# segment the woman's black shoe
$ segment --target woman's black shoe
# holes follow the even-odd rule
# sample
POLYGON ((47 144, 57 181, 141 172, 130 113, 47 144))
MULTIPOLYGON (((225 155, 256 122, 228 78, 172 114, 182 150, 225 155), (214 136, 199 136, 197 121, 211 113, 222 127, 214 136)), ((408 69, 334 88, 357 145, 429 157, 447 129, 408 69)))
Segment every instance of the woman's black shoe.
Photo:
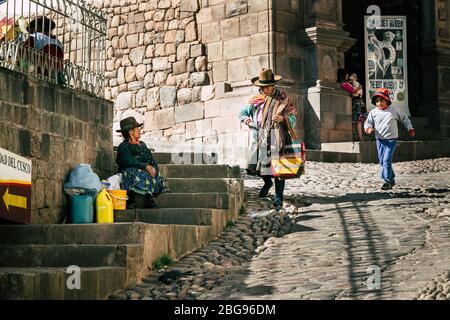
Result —
POLYGON ((261 189, 259 193, 259 198, 262 198, 267 197, 268 193, 270 189, 273 185, 273 183, 271 180, 269 184, 264 184, 264 185, 261 189))
POLYGON ((283 201, 278 200, 280 199, 275 199, 273 203, 274 205, 275 210, 278 212, 283 208, 283 201))
POLYGON ((153 196, 151 195, 146 195, 146 203, 145 207, 148 208, 153 208, 157 206, 157 203, 155 201, 153 196))
POLYGON ((146 195, 144 195, 136 193, 135 198, 136 208, 139 209, 145 209, 146 207, 146 195))
POLYGON ((128 191, 128 199, 126 203, 126 209, 134 209, 136 208, 135 197, 135 193, 132 191, 128 191))

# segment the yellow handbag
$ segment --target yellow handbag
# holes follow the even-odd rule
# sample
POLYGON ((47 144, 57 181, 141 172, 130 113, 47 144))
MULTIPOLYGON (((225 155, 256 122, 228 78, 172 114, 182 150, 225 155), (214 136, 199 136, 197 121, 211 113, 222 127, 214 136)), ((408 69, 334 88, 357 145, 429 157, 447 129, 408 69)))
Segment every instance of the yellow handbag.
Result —
POLYGON ((304 143, 296 141, 291 144, 293 145, 286 146, 286 149, 292 150, 292 153, 285 153, 277 159, 271 159, 272 172, 273 176, 282 178, 287 179, 299 178, 305 171, 305 154, 304 143))
POLYGON ((305 148, 304 143, 299 141, 297 135, 291 126, 286 115, 285 117, 285 121, 291 141, 291 144, 284 146, 283 150, 280 154, 278 158, 273 158, 271 161, 272 172, 273 176, 282 178, 287 179, 299 178, 305 171, 305 148))

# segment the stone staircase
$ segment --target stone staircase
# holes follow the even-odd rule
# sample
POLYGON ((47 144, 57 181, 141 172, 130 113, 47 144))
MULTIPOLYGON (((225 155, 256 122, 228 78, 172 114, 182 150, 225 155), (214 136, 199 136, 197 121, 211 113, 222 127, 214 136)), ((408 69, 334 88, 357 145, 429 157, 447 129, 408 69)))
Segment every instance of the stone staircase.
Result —
POLYGON ((158 207, 151 209, 140 209, 115 212, 115 221, 126 222, 142 222, 156 224, 165 224, 174 225, 179 224, 197 226, 205 226, 211 228, 212 237, 216 236, 225 228, 227 221, 236 219, 244 200, 244 186, 239 167, 231 167, 224 165, 182 165, 168 164, 161 156, 157 161, 159 165, 161 174, 165 177, 170 193, 161 194, 157 199, 158 207))
MULTIPOLYGON (((115 211, 115 224, 57 225, 0 225, 0 299, 104 299, 112 293, 140 281, 149 271, 149 266, 163 254, 167 254, 176 259, 205 245, 219 234, 224 228, 227 222, 237 218, 244 199, 243 181, 240 177, 239 167, 206 164, 192 165, 185 164, 181 165, 170 164, 171 158, 169 154, 155 154, 156 159, 171 191, 158 197, 158 207, 153 209, 144 209, 115 211), (67 285, 67 281, 73 274, 68 272, 67 268, 72 265, 79 266, 80 272, 81 289, 70 290, 67 285)), ((207 163, 211 163, 210 159, 205 158, 207 163)))
POLYGON ((124 283, 128 283, 126 274, 130 274, 143 256, 143 243, 142 232, 145 224, 126 224, 104 225, 88 224, 90 225, 37 225, 15 226, 0 226, 0 299, 97 299, 105 296, 113 289, 119 289, 124 283), (72 265, 80 266, 80 276, 81 290, 69 290, 65 283, 71 274, 67 273, 67 268, 72 265))

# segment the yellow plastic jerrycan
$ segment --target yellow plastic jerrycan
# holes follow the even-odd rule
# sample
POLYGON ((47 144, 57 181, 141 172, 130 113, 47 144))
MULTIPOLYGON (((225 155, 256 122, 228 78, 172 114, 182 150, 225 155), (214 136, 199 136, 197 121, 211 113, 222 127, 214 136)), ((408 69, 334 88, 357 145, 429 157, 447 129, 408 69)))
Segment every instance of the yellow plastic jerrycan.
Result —
POLYGON ((96 202, 96 209, 97 223, 114 223, 113 204, 111 196, 109 194, 106 189, 108 184, 109 183, 102 182, 102 191, 97 195, 96 202))

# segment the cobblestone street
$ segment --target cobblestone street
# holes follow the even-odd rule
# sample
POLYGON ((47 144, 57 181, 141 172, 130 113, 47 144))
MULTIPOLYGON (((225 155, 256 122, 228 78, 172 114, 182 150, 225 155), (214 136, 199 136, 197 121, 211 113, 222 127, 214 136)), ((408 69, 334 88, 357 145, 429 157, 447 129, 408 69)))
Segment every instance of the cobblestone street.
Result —
MULTIPOLYGON (((295 220, 296 224, 288 235, 275 239, 267 249, 223 278, 223 284, 200 296, 199 299, 416 299, 450 299, 450 231, 450 158, 400 163, 394 164, 397 185, 389 192, 381 191, 377 164, 349 164, 307 163, 307 174, 300 179, 287 182, 285 193, 289 211, 290 204, 296 207, 300 200, 311 202, 311 206, 299 206, 295 220), (377 266, 381 273, 380 290, 367 287, 367 280, 376 274, 377 266)), ((246 179, 246 187, 256 190, 262 185, 260 180, 246 179)), ((261 204, 257 201, 247 201, 248 212, 260 210, 261 204)))
POLYGON ((389 192, 381 191, 377 164, 337 164, 308 162, 306 174, 300 179, 286 181, 285 208, 278 214, 272 209, 273 188, 268 198, 258 199, 257 195, 263 181, 245 176, 246 196, 246 214, 207 246, 181 259, 166 269, 152 274, 139 284, 112 295, 110 299, 225 299, 450 299, 450 158, 399 163, 394 164, 397 185, 389 192), (175 272, 170 280, 161 282, 161 272, 175 272))

